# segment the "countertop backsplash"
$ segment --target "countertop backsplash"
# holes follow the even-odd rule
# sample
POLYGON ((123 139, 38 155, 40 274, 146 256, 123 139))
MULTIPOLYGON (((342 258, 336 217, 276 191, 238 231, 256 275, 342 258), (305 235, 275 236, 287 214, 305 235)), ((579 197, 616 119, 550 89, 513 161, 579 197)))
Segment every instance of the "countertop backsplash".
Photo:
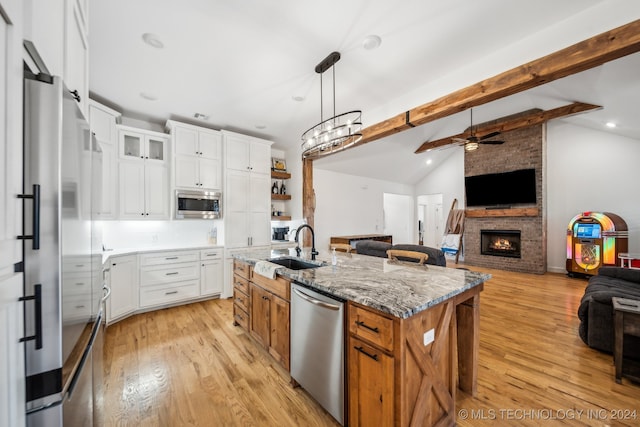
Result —
POLYGON ((217 228, 217 245, 222 245, 224 241, 224 220, 209 220, 195 219, 193 220, 167 221, 155 221, 151 220, 137 221, 102 221, 102 227, 103 243, 105 248, 116 250, 122 248, 142 247, 146 248, 174 246, 175 247, 204 246, 209 244, 208 233, 213 228, 217 228))

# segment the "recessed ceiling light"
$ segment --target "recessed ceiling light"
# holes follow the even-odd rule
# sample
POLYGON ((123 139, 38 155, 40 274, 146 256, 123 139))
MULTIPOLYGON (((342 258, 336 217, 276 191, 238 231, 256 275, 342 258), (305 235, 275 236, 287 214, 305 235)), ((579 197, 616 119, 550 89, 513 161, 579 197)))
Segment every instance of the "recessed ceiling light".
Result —
POLYGON ((158 99, 156 95, 146 92, 142 92, 138 95, 144 99, 151 101, 154 101, 158 99))
POLYGON ((262 124, 256 124, 255 126, 256 128, 261 130, 266 128, 266 125, 262 124))
POLYGON ((208 120, 209 118, 209 116, 202 113, 196 113, 198 112, 194 113, 194 118, 202 120, 208 120))
POLYGON ((292 99, 297 102, 301 102, 305 100, 305 97, 303 96, 296 95, 298 96, 292 96, 292 99))
POLYGON ((363 45, 364 49, 368 50, 372 50, 377 48, 380 46, 381 42, 381 38, 377 35, 370 35, 365 37, 363 41, 363 45))
POLYGON ((142 36, 143 41, 147 44, 155 48, 156 48, 160 49, 164 47, 164 45, 157 35, 150 33, 144 33, 142 36))
POLYGON ((615 128, 618 126, 613 122, 607 122, 606 125, 607 127, 611 128, 615 128))
POLYGON ((432 159, 427 159, 425 163, 428 165, 430 165, 432 163, 432 159))

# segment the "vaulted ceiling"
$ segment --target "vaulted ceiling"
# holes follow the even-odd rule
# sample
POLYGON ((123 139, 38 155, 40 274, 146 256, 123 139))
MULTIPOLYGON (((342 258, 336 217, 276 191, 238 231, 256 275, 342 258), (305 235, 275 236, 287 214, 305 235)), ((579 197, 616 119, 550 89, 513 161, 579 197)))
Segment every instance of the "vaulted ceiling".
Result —
MULTIPOLYGON (((313 67, 331 51, 340 51, 343 57, 336 65, 336 112, 361 108, 365 127, 443 95, 622 24, 640 18, 640 2, 632 0, 540 0, 533 2, 456 0, 338 1, 281 0, 273 3, 260 0, 225 1, 221 0, 113 0, 90 3, 90 93, 131 117, 162 123, 170 118, 189 121, 209 127, 229 129, 271 139, 275 147, 299 155, 300 134, 320 120, 320 83, 313 67), (379 35, 383 43, 377 49, 367 50, 362 46, 366 35, 379 35), (143 33, 155 34, 164 48, 155 48, 142 41, 143 33), (208 115, 209 120, 195 120, 194 113, 208 115)), ((474 120, 479 123, 533 108, 549 109, 577 101, 605 106, 601 110, 566 119, 581 125, 602 129, 602 123, 613 119, 621 125, 615 131, 640 140, 640 127, 633 110, 640 93, 638 53, 576 75, 474 109, 474 120)), ((428 173, 424 156, 413 153, 423 142, 462 132, 470 122, 466 111, 316 162, 319 167, 400 182, 415 183, 428 173)), ((331 79, 325 77, 325 116, 331 114, 331 79)), ((435 161, 450 154, 444 150, 432 155, 435 161)))

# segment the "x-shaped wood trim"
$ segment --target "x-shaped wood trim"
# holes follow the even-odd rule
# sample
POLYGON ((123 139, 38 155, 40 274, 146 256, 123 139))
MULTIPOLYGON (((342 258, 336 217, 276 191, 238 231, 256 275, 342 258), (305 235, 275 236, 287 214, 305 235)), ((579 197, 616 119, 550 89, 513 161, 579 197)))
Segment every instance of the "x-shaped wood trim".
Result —
MULTIPOLYGON (((445 304, 436 327, 435 338, 428 352, 424 344, 420 341, 421 333, 413 333, 407 334, 406 344, 411 355, 418 366, 422 374, 419 391, 416 397, 414 408, 410 424, 412 426, 423 425, 423 421, 426 417, 428 408, 426 404, 431 389, 445 413, 435 425, 452 425, 455 420, 454 408, 455 404, 452 393, 442 379, 442 374, 437 368, 443 354, 450 356, 446 350, 450 343, 451 335, 447 340, 447 335, 450 335, 450 324, 455 308, 455 304, 451 301, 445 304)), ((448 362, 450 369, 454 368, 450 359, 448 362)), ((450 386, 455 389, 455 383, 450 386)))

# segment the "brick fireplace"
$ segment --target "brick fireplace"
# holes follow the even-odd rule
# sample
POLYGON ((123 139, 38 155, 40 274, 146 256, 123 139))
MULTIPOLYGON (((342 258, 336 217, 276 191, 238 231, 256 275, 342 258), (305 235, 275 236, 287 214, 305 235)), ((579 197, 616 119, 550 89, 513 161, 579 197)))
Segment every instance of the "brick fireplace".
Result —
POLYGON ((546 140, 544 124, 499 134, 499 139, 506 141, 500 145, 481 145, 477 150, 465 153, 465 176, 512 171, 520 169, 534 168, 536 172, 536 205, 513 206, 507 209, 468 208, 466 212, 463 247, 464 259, 465 264, 511 271, 542 274, 546 271, 546 223, 544 201, 544 155, 546 140), (480 234, 493 231, 495 235, 502 231, 508 231, 510 235, 519 234, 519 258, 509 253, 487 253, 480 234))

